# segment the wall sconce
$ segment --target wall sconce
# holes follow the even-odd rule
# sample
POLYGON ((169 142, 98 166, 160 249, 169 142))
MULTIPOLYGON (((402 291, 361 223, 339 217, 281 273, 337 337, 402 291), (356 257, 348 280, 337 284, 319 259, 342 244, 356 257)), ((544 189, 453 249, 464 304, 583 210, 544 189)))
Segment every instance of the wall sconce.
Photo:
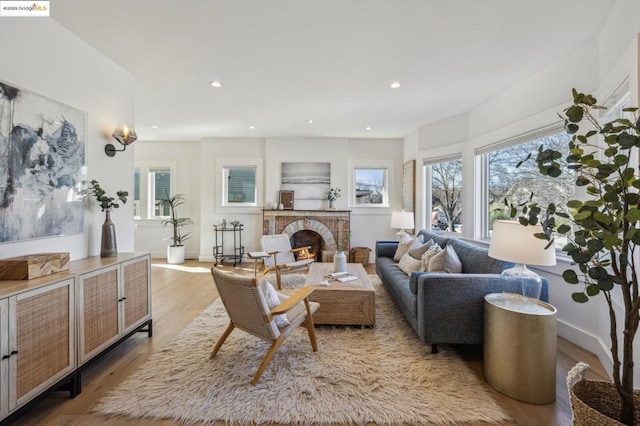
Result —
POLYGON ((127 145, 131 144, 137 140, 137 135, 133 129, 125 125, 121 125, 115 129, 112 135, 123 147, 121 150, 117 150, 113 144, 107 144, 105 147, 105 152, 108 157, 114 157, 116 152, 125 151, 127 145))

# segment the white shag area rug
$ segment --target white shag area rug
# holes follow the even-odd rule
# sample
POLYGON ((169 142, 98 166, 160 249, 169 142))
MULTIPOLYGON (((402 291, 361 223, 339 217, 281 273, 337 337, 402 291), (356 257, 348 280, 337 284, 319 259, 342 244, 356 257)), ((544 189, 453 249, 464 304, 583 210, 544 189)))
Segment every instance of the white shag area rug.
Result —
MULTIPOLYGON (((318 352, 313 353, 305 327, 301 327, 281 346, 256 387, 249 383, 270 344, 237 329, 233 331, 214 360, 208 358, 215 343, 229 323, 221 300, 217 300, 179 334, 169 346, 153 356, 137 371, 98 403, 93 411, 101 414, 153 418, 169 418, 188 423, 212 423, 219 420, 234 424, 363 424, 370 422, 382 425, 450 424, 479 421, 498 422, 511 419, 509 414, 499 406, 485 390, 485 386, 456 355, 444 348, 437 354, 430 354, 430 347, 420 341, 387 294, 377 276, 369 276, 376 286, 376 327, 372 328, 317 326, 318 352)), ((305 278, 289 276, 283 283, 296 286, 305 278)))

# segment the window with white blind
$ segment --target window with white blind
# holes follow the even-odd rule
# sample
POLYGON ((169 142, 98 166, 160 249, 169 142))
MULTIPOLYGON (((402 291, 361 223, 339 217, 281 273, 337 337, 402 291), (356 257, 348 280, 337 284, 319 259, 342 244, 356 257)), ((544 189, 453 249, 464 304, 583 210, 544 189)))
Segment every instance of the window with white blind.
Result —
POLYGON ((216 179, 220 182, 216 185, 217 189, 216 202, 217 207, 226 208, 238 208, 242 209, 262 207, 263 203, 263 196, 261 192, 263 184, 263 160, 260 158, 216 158, 216 179))
POLYGON ((257 194, 256 181, 256 166, 227 166, 223 168, 224 172, 223 180, 226 184, 225 189, 225 204, 230 205, 256 205, 257 194))

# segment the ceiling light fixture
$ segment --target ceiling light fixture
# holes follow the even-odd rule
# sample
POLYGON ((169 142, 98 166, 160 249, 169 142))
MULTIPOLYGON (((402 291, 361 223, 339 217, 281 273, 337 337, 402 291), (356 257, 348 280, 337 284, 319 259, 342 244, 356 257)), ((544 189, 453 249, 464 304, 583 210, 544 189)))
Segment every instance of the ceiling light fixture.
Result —
POLYGON ((157 125, 151 125, 150 127, 153 129, 157 129, 160 127, 157 125))
POLYGON ((214 80, 210 82, 210 85, 215 88, 220 88, 222 87, 222 83, 220 81, 214 80))
POLYGON ((390 87, 394 89, 399 88, 401 87, 401 83, 398 81, 393 81, 390 85, 390 87))
POLYGON ((373 127, 367 126, 363 129, 367 131, 373 130, 372 129, 372 128, 373 127))
POLYGON ((313 122, 312 118, 311 120, 310 118, 308 121, 309 124, 312 124, 313 122))
POLYGON ((248 129, 255 130, 255 126, 252 125, 248 127, 250 128, 248 129))

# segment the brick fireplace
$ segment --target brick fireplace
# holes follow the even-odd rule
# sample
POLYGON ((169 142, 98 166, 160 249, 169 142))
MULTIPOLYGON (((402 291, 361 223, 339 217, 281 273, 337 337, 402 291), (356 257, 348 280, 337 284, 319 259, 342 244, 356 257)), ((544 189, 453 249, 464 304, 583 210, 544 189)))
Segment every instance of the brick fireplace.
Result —
POLYGON ((332 261, 333 255, 337 249, 337 245, 341 244, 347 253, 349 249, 350 210, 263 210, 263 235, 270 235, 284 233, 289 235, 293 247, 311 245, 313 252, 317 254, 317 261, 332 261))

